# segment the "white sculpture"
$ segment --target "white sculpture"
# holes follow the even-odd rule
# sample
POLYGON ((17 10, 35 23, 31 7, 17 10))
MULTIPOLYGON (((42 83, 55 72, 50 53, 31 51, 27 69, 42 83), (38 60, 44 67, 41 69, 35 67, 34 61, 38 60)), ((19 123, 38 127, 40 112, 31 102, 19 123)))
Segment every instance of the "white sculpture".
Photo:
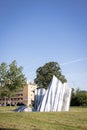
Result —
POLYGON ((39 88, 41 89, 36 89, 35 91, 34 104, 34 109, 37 110, 40 106, 41 103, 46 91, 44 88, 39 88))
POLYGON ((35 100, 35 104, 37 104, 36 109, 38 110, 36 111, 44 112, 48 112, 53 111, 51 112, 56 111, 68 111, 69 109, 70 103, 71 93, 71 89, 68 85, 67 83, 62 84, 60 80, 58 80, 54 75, 51 82, 49 85, 47 91, 46 89, 46 93, 44 89, 36 90, 35 94, 36 96, 35 100), (42 94, 39 92, 42 91, 42 94), (38 96, 38 101, 37 99, 38 96), (39 104, 38 102, 39 100, 39 104))

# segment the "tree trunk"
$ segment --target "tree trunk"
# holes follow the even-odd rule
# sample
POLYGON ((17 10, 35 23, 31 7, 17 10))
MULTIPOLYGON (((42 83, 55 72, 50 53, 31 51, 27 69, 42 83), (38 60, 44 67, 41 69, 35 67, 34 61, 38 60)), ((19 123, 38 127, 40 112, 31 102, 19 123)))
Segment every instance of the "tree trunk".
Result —
POLYGON ((11 106, 11 97, 9 98, 10 102, 10 108, 11 106))
POLYGON ((4 106, 6 106, 6 95, 4 98, 4 106))

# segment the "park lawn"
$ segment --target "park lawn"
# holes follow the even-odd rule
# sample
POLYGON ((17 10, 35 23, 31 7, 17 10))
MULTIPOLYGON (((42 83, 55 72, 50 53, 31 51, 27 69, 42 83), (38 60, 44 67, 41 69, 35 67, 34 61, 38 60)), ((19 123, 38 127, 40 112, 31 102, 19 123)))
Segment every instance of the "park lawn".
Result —
POLYGON ((3 108, 5 107, 0 107, 0 130, 87 130, 87 108, 74 107, 70 108, 70 111, 68 112, 12 112, 10 111, 14 108, 12 107, 6 107, 5 110, 3 108))

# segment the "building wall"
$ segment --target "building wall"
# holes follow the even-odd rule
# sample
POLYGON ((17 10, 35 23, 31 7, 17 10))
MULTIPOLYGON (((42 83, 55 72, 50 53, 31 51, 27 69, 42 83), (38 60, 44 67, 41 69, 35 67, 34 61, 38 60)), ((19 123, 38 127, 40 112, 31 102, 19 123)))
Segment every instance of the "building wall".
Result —
POLYGON ((37 87, 37 85, 36 84, 32 84, 30 83, 26 85, 23 90, 23 103, 29 106, 30 105, 31 105, 34 100, 34 91, 37 87))
MULTIPOLYGON (((34 91, 37 87, 37 85, 35 84, 29 83, 28 82, 26 86, 24 86, 23 90, 21 90, 15 93, 17 94, 13 97, 11 97, 11 103, 12 105, 16 105, 19 104, 17 103, 22 104, 22 103, 28 106, 31 105, 34 100, 34 91)), ((7 98, 0 98, 0 105, 5 105, 5 103, 8 104, 10 104, 10 100, 7 98)))

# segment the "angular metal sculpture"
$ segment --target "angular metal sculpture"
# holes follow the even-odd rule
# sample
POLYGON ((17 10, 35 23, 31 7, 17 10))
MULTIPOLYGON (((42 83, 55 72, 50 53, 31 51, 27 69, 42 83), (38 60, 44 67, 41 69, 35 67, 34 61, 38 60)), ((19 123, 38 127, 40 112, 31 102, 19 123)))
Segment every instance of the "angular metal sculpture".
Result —
POLYGON ((40 107, 41 103, 46 91, 44 88, 39 88, 41 89, 36 89, 35 91, 34 104, 34 110, 36 110, 40 107))
MULTIPOLYGON (((68 111, 69 109, 70 104, 71 92, 71 88, 66 83, 62 84, 60 80, 58 80, 54 75, 53 78, 51 82, 48 87, 48 88, 45 93, 43 91, 43 96, 41 95, 42 98, 40 98, 40 91, 39 93, 39 98, 38 95, 38 94, 36 94, 38 98, 39 99, 39 103, 37 103, 37 108, 36 106, 37 111, 44 112, 48 112, 52 111, 50 112, 59 111, 68 111)), ((36 102, 36 99, 35 100, 36 102)))
POLYGON ((13 111, 18 112, 32 112, 32 109, 30 107, 26 106, 21 106, 17 108, 13 111))
POLYGON ((62 111, 69 111, 70 103, 71 95, 71 91, 72 89, 68 86, 69 85, 65 83, 64 85, 65 89, 63 97, 63 102, 62 111))

